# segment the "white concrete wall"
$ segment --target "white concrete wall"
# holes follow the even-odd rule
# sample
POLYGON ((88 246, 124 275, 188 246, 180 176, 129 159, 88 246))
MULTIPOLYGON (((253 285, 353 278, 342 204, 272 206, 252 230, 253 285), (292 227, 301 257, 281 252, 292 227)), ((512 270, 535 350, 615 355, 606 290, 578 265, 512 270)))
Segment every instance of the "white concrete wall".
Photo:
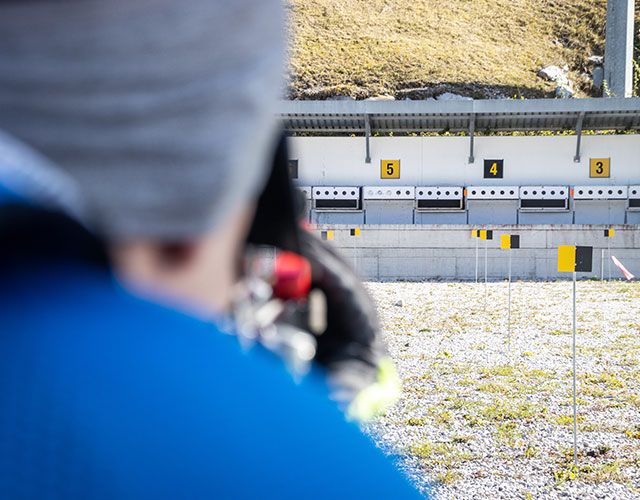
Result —
MULTIPOLYGON (((475 275, 475 246, 479 243, 479 276, 484 279, 484 242, 470 237, 473 226, 459 225, 364 225, 360 236, 353 237, 349 235, 350 226, 318 226, 317 230, 334 229, 334 239, 331 243, 353 264, 360 275, 366 280, 412 280, 439 279, 472 280, 475 275)), ((510 226, 490 226, 494 231, 494 239, 488 242, 488 275, 491 280, 505 279, 507 275, 507 251, 500 249, 500 234, 520 234, 521 248, 512 250, 512 269, 514 279, 546 280, 551 279, 569 279, 571 274, 557 274, 557 246, 562 245, 585 245, 594 247, 592 273, 579 273, 581 278, 600 276, 602 250, 610 244, 612 254, 619 258, 630 271, 640 278, 640 227, 636 225, 615 225, 616 234, 608 242, 603 233, 605 226, 583 225, 516 225, 510 226)), ((612 277, 618 278, 623 277, 615 266, 611 264, 612 277)), ((605 277, 608 273, 608 258, 605 251, 605 277)))
POLYGON ((627 185, 640 184, 640 135, 584 135, 582 139, 582 162, 574 163, 576 136, 544 137, 475 137, 475 163, 468 164, 469 137, 373 137, 370 141, 371 163, 365 163, 365 139, 361 137, 291 137, 291 158, 299 161, 299 185, 529 185, 627 185), (611 177, 607 179, 589 179, 589 159, 591 158, 611 157, 611 177), (504 158, 504 178, 497 180, 483 179, 483 159, 504 158), (380 180, 380 163, 381 159, 401 159, 401 177, 397 180, 380 180))

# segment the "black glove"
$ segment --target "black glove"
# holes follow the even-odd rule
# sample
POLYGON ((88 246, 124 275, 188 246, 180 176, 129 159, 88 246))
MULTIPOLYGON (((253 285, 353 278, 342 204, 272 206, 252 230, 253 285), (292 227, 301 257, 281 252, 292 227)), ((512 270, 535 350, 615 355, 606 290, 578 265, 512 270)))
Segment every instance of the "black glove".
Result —
POLYGON ((388 354, 382 338, 375 305, 362 283, 346 261, 327 243, 308 231, 301 231, 299 238, 302 255, 310 261, 312 268, 312 287, 321 290, 327 298, 327 330, 317 337, 317 350, 315 361, 326 368, 335 386, 340 386, 341 400, 352 400, 358 392, 377 381, 380 362, 388 354))

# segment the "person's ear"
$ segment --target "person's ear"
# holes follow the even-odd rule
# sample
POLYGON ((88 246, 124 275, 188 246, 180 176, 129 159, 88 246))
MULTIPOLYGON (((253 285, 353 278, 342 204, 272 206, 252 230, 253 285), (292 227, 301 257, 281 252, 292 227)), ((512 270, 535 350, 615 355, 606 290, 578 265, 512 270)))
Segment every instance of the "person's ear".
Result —
POLYGON ((193 259, 196 252, 196 244, 189 242, 165 242, 154 245, 155 265, 162 270, 173 270, 181 267, 185 267, 193 259))

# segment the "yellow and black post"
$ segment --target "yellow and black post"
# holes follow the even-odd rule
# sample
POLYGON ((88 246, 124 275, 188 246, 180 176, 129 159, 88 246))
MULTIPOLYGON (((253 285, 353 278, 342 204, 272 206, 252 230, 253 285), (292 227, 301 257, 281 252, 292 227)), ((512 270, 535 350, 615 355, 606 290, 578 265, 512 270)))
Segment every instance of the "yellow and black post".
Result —
MULTIPOLYGON (((615 234, 615 229, 612 227, 608 227, 610 228, 604 229, 604 236, 607 240, 607 252, 608 260, 607 258, 608 268, 608 281, 612 280, 611 279, 611 238, 613 238, 615 234)), ((604 277, 604 267, 602 264, 601 275, 601 281, 604 277)))
POLYGON ((324 231, 321 231, 321 239, 325 241, 332 241, 334 238, 334 231, 332 230, 328 230, 324 231))
POLYGON ((493 231, 484 229, 479 231, 479 238, 485 241, 484 269, 485 287, 485 296, 484 307, 486 312, 487 304, 487 291, 488 275, 487 271, 488 253, 488 241, 493 239, 493 231))
POLYGON ((479 235, 479 230, 477 229, 473 229, 471 233, 472 238, 476 238, 475 253, 475 283, 479 282, 478 281, 478 257, 479 247, 478 243, 479 235))
POLYGON ((505 249, 508 250, 508 306, 507 327, 509 351, 511 350, 511 292, 512 270, 512 261, 511 250, 520 248, 520 235, 515 235, 503 234, 501 237, 501 249, 505 249))
POLYGON ((573 419, 574 449, 574 467, 577 471, 577 397, 576 374, 576 333, 577 329, 576 320, 576 272, 592 272, 592 261, 593 247, 585 246, 560 246, 558 249, 558 265, 557 269, 559 273, 566 272, 571 272, 573 275, 573 341, 572 348, 573 380, 573 419))
MULTIPOLYGON (((357 266, 357 248, 356 239, 354 238, 353 241, 353 250, 354 260, 353 264, 354 270, 357 274, 358 271, 357 266)), ((351 228, 350 231, 350 235, 351 237, 357 237, 361 235, 361 229, 359 228, 351 228)))

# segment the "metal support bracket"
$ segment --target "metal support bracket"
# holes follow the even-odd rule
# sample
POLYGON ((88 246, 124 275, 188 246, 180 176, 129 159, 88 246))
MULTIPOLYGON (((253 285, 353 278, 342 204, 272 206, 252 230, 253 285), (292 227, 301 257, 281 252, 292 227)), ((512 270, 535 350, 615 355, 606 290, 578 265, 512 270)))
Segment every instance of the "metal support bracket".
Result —
POLYGON ((576 125, 577 142, 576 145, 576 153, 574 157, 574 163, 580 163, 581 159, 581 144, 582 130, 585 113, 584 111, 579 114, 576 125))
POLYGON ((475 162, 474 153, 474 145, 475 123, 475 113, 470 116, 469 128, 470 144, 470 150, 469 154, 468 163, 471 164, 475 162))
POLYGON ((364 117, 365 123, 365 145, 366 149, 365 158, 365 163, 371 163, 370 150, 370 138, 371 132, 369 115, 365 113, 364 117))

